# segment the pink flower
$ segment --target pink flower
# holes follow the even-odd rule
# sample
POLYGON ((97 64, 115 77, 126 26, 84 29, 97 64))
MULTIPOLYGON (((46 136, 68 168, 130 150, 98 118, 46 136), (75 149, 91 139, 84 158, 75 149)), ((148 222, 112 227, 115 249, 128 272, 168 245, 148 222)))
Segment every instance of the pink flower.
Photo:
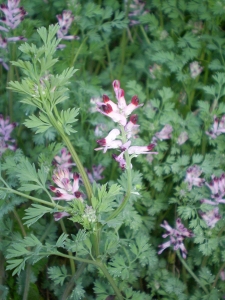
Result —
POLYGON ((205 203, 215 206, 218 205, 220 203, 225 203, 225 201, 223 198, 225 194, 225 173, 224 173, 219 177, 214 177, 216 176, 212 175, 212 180, 210 183, 206 183, 206 185, 211 191, 211 197, 213 200, 213 201, 205 199, 200 200, 202 201, 200 202, 205 203))
POLYGON ((0 116, 0 155, 3 155, 1 154, 7 150, 5 149, 11 149, 9 150, 15 151, 16 149, 15 140, 11 138, 11 134, 13 129, 16 127, 16 123, 10 123, 10 121, 9 117, 6 117, 5 120, 1 114, 0 116))
POLYGON ((119 104, 115 104, 112 100, 111 101, 107 95, 103 95, 103 102, 99 103, 98 104, 98 111, 103 114, 109 117, 115 122, 120 124, 121 125, 125 126, 127 122, 127 118, 133 111, 139 107, 140 107, 144 104, 139 104, 139 100, 137 96, 136 95, 132 97, 131 102, 131 103, 127 105, 125 99, 124 95, 124 91, 120 87, 120 83, 117 79, 113 81, 113 86, 116 97, 119 104))
POLYGON ((87 174, 90 181, 92 183, 96 181, 96 182, 104 178, 101 174, 103 172, 105 168, 101 165, 95 166, 95 164, 92 168, 92 173, 91 171, 86 169, 87 174))
POLYGON ((125 128, 125 132, 126 132, 127 139, 131 139, 130 138, 135 136, 135 135, 138 131, 139 125, 137 123, 138 118, 136 114, 132 115, 131 114, 130 121, 126 124, 125 128))
POLYGON ((78 191, 79 187, 79 175, 76 173, 73 174, 69 172, 70 171, 66 168, 62 169, 60 168, 55 171, 53 176, 52 178, 55 183, 58 187, 50 186, 51 191, 57 196, 52 198, 54 199, 52 200, 61 200, 70 201, 74 199, 78 199, 81 201, 83 201, 81 192, 78 191))
POLYGON ((204 213, 205 212, 199 212, 199 213, 208 226, 211 228, 215 227, 215 225, 221 218, 220 214, 219 213, 219 208, 217 207, 212 210, 204 213))
MULTIPOLYGON (((0 5, 0 9, 4 14, 5 15, 0 21, 1 22, 3 23, 11 29, 15 29, 21 22, 27 14, 23 7, 18 7, 20 2, 20 0, 8 0, 8 4, 2 4, 0 5)), ((4 30, 5 31, 8 29, 4 30)))
POLYGON ((175 251, 176 251, 179 249, 180 249, 183 257, 185 259, 187 255, 187 251, 184 245, 183 241, 185 237, 193 237, 193 234, 186 228, 184 226, 181 222, 181 220, 179 217, 176 221, 176 229, 174 229, 169 225, 167 221, 163 221, 165 222, 159 226, 163 227, 168 232, 161 237, 165 238, 169 236, 170 240, 158 246, 158 247, 162 249, 158 251, 158 254, 160 254, 167 248, 171 246, 172 246, 175 251))
POLYGON ((118 162, 121 169, 124 170, 126 169, 126 161, 123 156, 124 154, 124 152, 121 152, 121 154, 117 156, 118 155, 113 154, 112 156, 114 160, 118 162))
POLYGON ((196 165, 192 165, 194 166, 189 167, 186 172, 186 176, 185 181, 186 183, 187 181, 189 190, 191 190, 193 186, 196 186, 201 187, 203 184, 205 180, 203 178, 199 178, 199 177, 202 173, 201 168, 196 165))
POLYGON ((147 154, 149 153, 154 154, 158 154, 158 152, 148 152, 151 151, 155 146, 155 144, 150 144, 147 146, 132 146, 128 148, 128 154, 138 156, 136 155, 143 154, 147 154))
POLYGON ((155 136, 160 140, 170 139, 171 138, 171 134, 173 130, 172 126, 168 124, 166 125, 165 125, 161 131, 156 133, 155 136))
POLYGON ((57 221, 58 221, 62 218, 68 216, 69 216, 71 215, 66 212, 56 212, 58 213, 54 213, 54 220, 57 221))
POLYGON ((197 61, 195 61, 190 64, 190 70, 191 76, 194 80, 198 75, 200 75, 203 70, 203 66, 202 68, 197 61))
MULTIPOLYGON (((74 16, 73 16, 71 11, 67 10, 64 10, 61 15, 57 15, 58 23, 60 27, 60 28, 57 33, 58 38, 65 40, 70 40, 79 39, 79 37, 78 36, 70 35, 67 36, 68 31, 74 19, 74 16)), ((58 48, 61 48, 59 49, 65 48, 65 45, 59 45, 58 48)))
POLYGON ((97 141, 98 144, 102 146, 102 147, 94 149, 97 151, 103 149, 103 153, 104 153, 109 149, 114 149, 118 148, 122 145, 122 141, 120 140, 116 140, 116 138, 120 133, 121 132, 117 129, 112 129, 106 137, 97 141))
POLYGON ((183 133, 182 131, 177 140, 177 144, 181 145, 185 143, 188 139, 189 137, 188 138, 188 134, 185 130, 183 133))
POLYGON ((213 139, 214 139, 218 136, 223 133, 225 133, 225 115, 223 115, 219 123, 219 119, 215 116, 214 117, 214 122, 211 130, 209 131, 204 132, 211 137, 213 139))
POLYGON ((54 157, 53 165, 56 165, 58 169, 59 168, 66 168, 70 169, 73 166, 75 166, 75 163, 72 162, 71 155, 67 150, 68 149, 64 148, 61 151, 61 156, 58 155, 54 157))
MULTIPOLYGON (((97 103, 98 107, 97 110, 101 113, 111 118, 115 122, 119 124, 125 128, 121 128, 121 132, 116 128, 111 131, 106 138, 101 139, 96 142, 102 146, 102 147, 94 149, 97 150, 103 150, 104 154, 108 149, 115 149, 120 148, 121 153, 118 155, 114 154, 112 155, 113 159, 117 161, 122 169, 126 169, 128 162, 125 160, 128 159, 127 154, 132 156, 131 158, 135 157, 140 154, 157 154, 157 152, 150 152, 156 145, 155 141, 149 145, 145 146, 131 146, 131 138, 134 137, 137 132, 139 126, 137 123, 138 118, 136 114, 131 115, 129 121, 127 121, 128 116, 137 108, 142 106, 144 104, 139 104, 139 100, 136 95, 131 98, 131 103, 127 105, 124 95, 124 90, 120 88, 120 83, 118 80, 114 80, 112 85, 117 99, 117 104, 110 100, 107 95, 103 95, 103 102, 97 103), (126 153, 125 158, 124 157, 124 152, 126 153)), ((129 161, 129 165, 131 168, 130 161, 129 161)))

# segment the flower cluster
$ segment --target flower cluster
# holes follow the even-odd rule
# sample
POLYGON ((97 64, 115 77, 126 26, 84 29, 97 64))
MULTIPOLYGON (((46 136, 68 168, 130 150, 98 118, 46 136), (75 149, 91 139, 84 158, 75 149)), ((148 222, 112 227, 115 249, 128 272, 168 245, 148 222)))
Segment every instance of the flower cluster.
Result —
POLYGON ((86 169, 86 170, 90 183, 92 183, 96 181, 98 181, 104 178, 101 174, 104 170, 105 168, 101 165, 97 165, 99 166, 94 165, 92 168, 92 173, 90 170, 86 169))
POLYGON ((181 250, 182 256, 185 259, 187 255, 187 251, 185 247, 183 242, 185 237, 193 237, 193 234, 186 228, 184 226, 181 222, 181 220, 179 217, 176 221, 176 229, 172 228, 168 223, 167 221, 163 221, 165 222, 159 226, 163 227, 167 231, 166 234, 163 234, 162 237, 165 238, 169 236, 170 238, 170 240, 158 246, 160 249, 157 254, 161 254, 167 247, 168 249, 171 245, 176 252, 179 248, 181 250))
MULTIPOLYGON (((56 16, 58 20, 58 23, 60 27, 57 33, 58 38, 61 39, 66 40, 70 40, 79 39, 79 37, 74 35, 67 35, 69 29, 74 19, 74 16, 73 16, 71 11, 67 10, 63 10, 62 14, 56 16)), ((62 44, 61 44, 57 46, 59 47, 57 48, 62 49, 66 47, 66 45, 62 44)))
MULTIPOLYGON (((103 150, 104 154, 108 149, 120 149, 121 153, 118 155, 113 154, 113 158, 119 163, 119 165, 122 169, 126 169, 126 161, 124 158, 125 151, 126 152, 134 157, 140 154, 146 154, 150 151, 155 147, 155 143, 152 143, 146 146, 131 146, 131 139, 137 131, 138 126, 137 122, 138 118, 136 114, 131 115, 134 110, 143 105, 144 104, 139 104, 139 100, 136 95, 132 97, 131 101, 127 106, 124 94, 124 90, 120 88, 120 82, 116 79, 113 84, 114 91, 118 102, 117 104, 110 100, 107 95, 103 95, 103 102, 96 103, 98 107, 97 109, 99 112, 111 118, 115 122, 121 124, 121 130, 116 128, 112 129, 106 137, 97 141, 97 142, 101 147, 94 149, 97 150, 103 150), (130 116, 129 120, 126 119, 130 116)), ((150 152, 153 154, 157 154, 157 152, 150 152)))
POLYGON ((204 183, 205 180, 203 178, 199 178, 202 173, 202 170, 196 165, 192 165, 194 166, 189 167, 186 172, 186 176, 185 181, 186 183, 187 181, 189 190, 191 190, 193 186, 196 186, 201 187, 204 183))
MULTIPOLYGON (((8 0, 7 4, 2 4, 0 5, 0 9, 3 13, 4 15, 0 20, 0 22, 4 24, 7 27, 1 26, 0 25, 0 30, 7 33, 10 29, 12 30, 16 28, 23 20, 27 14, 23 7, 19 7, 20 0, 8 0)), ((21 41, 27 40, 22 36, 12 37, 8 37, 2 36, 0 33, 0 48, 6 49, 7 47, 7 43, 9 42, 13 42, 23 40, 21 41)), ((9 68, 7 64, 5 62, 3 58, 2 59, 1 57, 0 62, 7 71, 9 68)))
POLYGON ((201 203, 210 204, 213 208, 212 210, 205 212, 200 212, 200 214, 204 220, 205 220, 207 225, 211 228, 213 228, 217 222, 221 219, 221 217, 219 213, 219 209, 218 205, 221 203, 223 204, 225 203, 225 199, 223 199, 225 195, 225 175, 224 173, 219 177, 215 177, 213 174, 211 183, 206 183, 206 186, 210 189, 211 193, 211 199, 203 199, 202 198, 201 203))
POLYGON ((138 0, 132 0, 131 2, 126 0, 125 3, 128 5, 129 3, 129 7, 128 7, 129 11, 128 16, 130 21, 130 25, 132 26, 135 25, 140 24, 140 21, 138 21, 138 17, 147 13, 149 12, 146 10, 145 9, 145 2, 138 0))
POLYGON ((212 138, 213 139, 217 138, 217 136, 222 135, 220 134, 225 133, 225 115, 223 115, 219 123, 219 118, 218 120, 217 116, 214 116, 214 122, 211 130, 210 131, 206 131, 206 134, 212 138))
POLYGON ((202 68, 197 61, 193 61, 195 62, 190 63, 190 74, 193 79, 194 79, 198 76, 200 75, 203 70, 203 66, 202 68))
POLYGON ((70 171, 72 166, 75 166, 75 163, 72 162, 71 155, 67 150, 66 148, 63 148, 60 153, 60 155, 57 155, 54 157, 53 164, 55 166, 58 168, 68 168, 70 171))
POLYGON ((7 150, 5 149, 9 149, 15 152, 16 148, 15 140, 11 138, 11 134, 12 130, 16 127, 16 123, 10 123, 10 121, 9 117, 6 117, 5 120, 1 114, 0 117, 0 156, 7 150))

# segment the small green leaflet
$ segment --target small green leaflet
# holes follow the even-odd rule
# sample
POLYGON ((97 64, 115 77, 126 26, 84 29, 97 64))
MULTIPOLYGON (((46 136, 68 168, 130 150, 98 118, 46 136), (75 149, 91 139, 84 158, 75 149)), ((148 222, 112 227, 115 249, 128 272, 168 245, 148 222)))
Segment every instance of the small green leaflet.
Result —
POLYGON ((28 226, 28 227, 30 226, 39 220, 44 214, 53 212, 53 210, 54 209, 50 208, 37 204, 33 204, 27 209, 26 209, 25 213, 25 217, 23 219, 27 220, 24 224, 28 226))
POLYGON ((47 117, 47 116, 42 113, 40 113, 39 116, 39 118, 34 115, 29 116, 29 120, 28 118, 24 123, 25 126, 29 128, 36 128, 36 134, 39 133, 43 133, 48 130, 52 126, 47 117))

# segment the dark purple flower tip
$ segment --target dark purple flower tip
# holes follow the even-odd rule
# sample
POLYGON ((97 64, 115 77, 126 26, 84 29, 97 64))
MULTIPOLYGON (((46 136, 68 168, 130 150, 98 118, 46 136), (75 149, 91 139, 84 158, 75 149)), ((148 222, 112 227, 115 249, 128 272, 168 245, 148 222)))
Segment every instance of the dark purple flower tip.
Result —
POLYGON ((8 8, 6 4, 1 4, 0 7, 2 9, 7 9, 8 8))
POLYGON ((120 88, 120 84, 119 80, 114 80, 113 83, 113 87, 117 89, 120 88))
POLYGON ((108 96, 104 94, 102 98, 103 98, 103 102, 106 103, 110 100, 108 96))
POLYGON ((80 177, 78 173, 74 173, 73 176, 74 181, 75 180, 79 179, 79 177, 80 177))
POLYGON ((102 105, 102 109, 104 113, 105 112, 107 114, 111 113, 113 110, 111 105, 107 103, 106 105, 102 105))
POLYGON ((156 145, 152 143, 148 145, 147 148, 149 151, 153 149, 155 146, 156 145))
POLYGON ((139 117, 135 114, 133 115, 131 115, 130 120, 130 122, 134 123, 132 124, 137 124, 138 118, 139 117))
POLYGON ((63 194, 58 190, 57 189, 55 193, 56 197, 61 197, 63 194))
POLYGON ((76 198, 81 198, 82 194, 80 191, 76 191, 74 194, 76 198))
POLYGON ((116 154, 112 154, 112 157, 115 161, 117 157, 117 155, 116 154))
POLYGON ((53 193, 54 192, 56 191, 56 187, 55 187, 51 185, 49 187, 53 193))
POLYGON ((139 102, 139 97, 138 99, 137 95, 136 95, 132 97, 131 103, 136 106, 138 106, 139 102))
POLYGON ((97 140, 97 143, 102 146, 106 146, 106 140, 104 137, 103 139, 97 140))

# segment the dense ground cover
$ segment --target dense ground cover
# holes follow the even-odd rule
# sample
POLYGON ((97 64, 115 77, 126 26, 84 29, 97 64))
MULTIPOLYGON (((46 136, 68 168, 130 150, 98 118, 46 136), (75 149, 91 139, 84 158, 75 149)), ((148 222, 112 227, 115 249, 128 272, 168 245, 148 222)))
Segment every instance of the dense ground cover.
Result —
POLYGON ((1 2, 0 39, 0 140, 1 169, 0 180, 0 299, 63 299, 96 299, 100 300, 125 299, 141 300, 160 299, 199 300, 225 298, 225 234, 225 165, 224 160, 225 138, 225 64, 224 33, 225 1, 201 0, 104 1, 48 0, 21 1, 9 0, 1 2))

